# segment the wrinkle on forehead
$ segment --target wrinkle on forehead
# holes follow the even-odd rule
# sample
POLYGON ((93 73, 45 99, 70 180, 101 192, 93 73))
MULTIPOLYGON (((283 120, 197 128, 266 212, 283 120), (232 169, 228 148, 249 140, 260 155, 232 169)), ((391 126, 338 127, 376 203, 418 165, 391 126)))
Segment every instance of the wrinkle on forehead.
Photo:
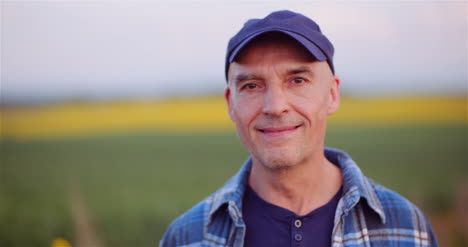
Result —
POLYGON ((270 76, 275 75, 279 77, 283 77, 301 74, 307 74, 311 76, 315 74, 314 70, 318 67, 313 64, 320 63, 324 63, 326 62, 313 61, 315 62, 304 61, 295 57, 287 56, 282 56, 276 52, 271 54, 271 59, 267 56, 262 55, 253 59, 249 57, 245 59, 244 63, 240 62, 235 62, 231 64, 229 75, 229 81, 236 83, 248 80, 263 80, 265 76, 270 76))

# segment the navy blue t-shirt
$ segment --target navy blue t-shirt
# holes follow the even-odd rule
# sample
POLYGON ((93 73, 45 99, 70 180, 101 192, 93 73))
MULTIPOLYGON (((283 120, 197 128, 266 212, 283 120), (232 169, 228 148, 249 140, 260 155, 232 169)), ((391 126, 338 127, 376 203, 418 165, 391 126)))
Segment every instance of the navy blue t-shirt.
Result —
POLYGON ((288 210, 269 203, 260 198, 248 185, 243 200, 243 207, 242 211, 244 220, 246 225, 246 233, 244 243, 244 247, 261 247, 265 246, 272 247, 281 247, 292 246, 296 247, 305 246, 323 247, 327 246, 331 246, 331 238, 334 222, 334 218, 337 205, 342 193, 342 189, 326 204, 303 216, 299 216, 288 210))

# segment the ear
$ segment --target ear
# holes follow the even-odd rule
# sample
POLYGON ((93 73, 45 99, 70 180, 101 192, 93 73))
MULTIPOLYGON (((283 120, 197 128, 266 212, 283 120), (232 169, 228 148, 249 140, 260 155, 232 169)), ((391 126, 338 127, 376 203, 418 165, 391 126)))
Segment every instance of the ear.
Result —
POLYGON ((338 110, 340 103, 340 80, 337 76, 333 76, 331 88, 330 86, 330 103, 328 109, 328 115, 330 115, 334 113, 338 110))
POLYGON ((233 109, 232 105, 231 92, 229 86, 227 86, 224 94, 228 109, 229 116, 232 121, 234 121, 233 118, 233 109))

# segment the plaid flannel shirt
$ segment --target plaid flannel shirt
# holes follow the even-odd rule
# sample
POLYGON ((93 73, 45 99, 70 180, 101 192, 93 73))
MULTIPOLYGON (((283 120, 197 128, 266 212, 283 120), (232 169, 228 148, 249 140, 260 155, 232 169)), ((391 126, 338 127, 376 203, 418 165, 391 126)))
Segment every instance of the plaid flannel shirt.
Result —
MULTIPOLYGON (((382 246, 416 247, 437 246, 436 240, 428 221, 420 210, 410 202, 398 194, 376 183, 364 176, 354 161, 345 153, 337 149, 325 148, 325 155, 330 161, 341 168, 343 179, 343 193, 336 210, 332 237, 332 247, 350 246, 382 246)), ((248 159, 239 172, 220 189, 175 220, 169 227, 160 243, 161 247, 188 246, 224 246, 241 247, 243 244, 246 227, 242 218, 242 200, 251 167, 251 159, 248 159)))

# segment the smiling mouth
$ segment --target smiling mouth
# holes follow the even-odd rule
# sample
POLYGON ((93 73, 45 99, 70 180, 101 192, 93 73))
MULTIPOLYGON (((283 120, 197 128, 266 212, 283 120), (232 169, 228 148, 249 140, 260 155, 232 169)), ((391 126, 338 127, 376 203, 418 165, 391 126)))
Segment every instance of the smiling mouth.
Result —
POLYGON ((300 127, 302 126, 300 125, 296 125, 298 126, 290 126, 276 127, 262 128, 258 128, 257 130, 263 133, 270 134, 279 134, 291 132, 295 130, 300 127))

